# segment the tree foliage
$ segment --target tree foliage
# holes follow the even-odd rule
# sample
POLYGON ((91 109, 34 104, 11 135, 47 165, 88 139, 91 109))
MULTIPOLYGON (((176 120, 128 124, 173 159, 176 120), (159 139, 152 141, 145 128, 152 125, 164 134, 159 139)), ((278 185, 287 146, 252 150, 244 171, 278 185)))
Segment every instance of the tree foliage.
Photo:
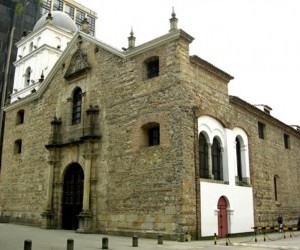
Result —
POLYGON ((15 10, 15 14, 19 15, 23 13, 24 7, 26 5, 30 2, 39 2, 37 3, 42 4, 44 0, 13 0, 13 2, 16 2, 15 10))

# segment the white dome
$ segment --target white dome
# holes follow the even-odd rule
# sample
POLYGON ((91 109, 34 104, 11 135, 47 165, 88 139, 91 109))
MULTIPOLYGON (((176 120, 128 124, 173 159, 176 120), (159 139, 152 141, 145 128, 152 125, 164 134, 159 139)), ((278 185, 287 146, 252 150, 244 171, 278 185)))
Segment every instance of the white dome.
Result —
MULTIPOLYGON (((63 12, 59 11, 53 11, 51 13, 53 25, 54 26, 64 29, 65 29, 71 32, 76 32, 78 29, 76 25, 69 15, 63 12)), ((33 29, 33 31, 34 31, 43 26, 47 23, 47 21, 46 19, 49 14, 45 14, 38 20, 33 29)))

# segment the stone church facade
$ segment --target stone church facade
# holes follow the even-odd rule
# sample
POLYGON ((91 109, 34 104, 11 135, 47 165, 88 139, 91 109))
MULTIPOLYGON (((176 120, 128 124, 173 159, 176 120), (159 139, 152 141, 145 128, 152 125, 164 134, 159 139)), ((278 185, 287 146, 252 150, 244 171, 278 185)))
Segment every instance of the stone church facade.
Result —
POLYGON ((6 106, 6 116, 0 186, 1 214, 7 216, 11 222, 40 226, 44 228, 59 228, 76 230, 80 232, 96 232, 127 235, 135 233, 146 236, 162 233, 171 239, 176 239, 179 233, 188 231, 194 238, 231 233, 249 232, 254 225, 274 225, 279 213, 283 214, 285 224, 294 224, 300 210, 299 184, 300 172, 300 134, 299 129, 286 125, 270 115, 268 106, 256 107, 238 98, 228 95, 228 84, 233 77, 197 56, 189 55, 189 45, 194 38, 177 27, 177 18, 173 12, 170 22, 170 31, 164 35, 139 46, 135 46, 135 38, 132 32, 128 40, 128 49, 120 51, 83 32, 77 31, 51 70, 36 90, 6 106))

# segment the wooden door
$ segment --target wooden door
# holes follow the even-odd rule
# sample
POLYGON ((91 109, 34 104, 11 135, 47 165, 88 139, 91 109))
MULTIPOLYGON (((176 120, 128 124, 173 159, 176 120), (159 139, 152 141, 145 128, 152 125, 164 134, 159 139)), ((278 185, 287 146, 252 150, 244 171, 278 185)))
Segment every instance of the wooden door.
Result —
POLYGON ((76 230, 78 227, 78 214, 82 211, 83 197, 83 188, 84 174, 82 169, 79 164, 72 164, 67 170, 65 174, 63 188, 63 192, 62 215, 62 228, 69 230, 76 230))
POLYGON ((225 197, 221 196, 218 202, 218 236, 221 237, 226 237, 226 236, 228 233, 228 225, 227 208, 227 202, 225 198, 225 197))

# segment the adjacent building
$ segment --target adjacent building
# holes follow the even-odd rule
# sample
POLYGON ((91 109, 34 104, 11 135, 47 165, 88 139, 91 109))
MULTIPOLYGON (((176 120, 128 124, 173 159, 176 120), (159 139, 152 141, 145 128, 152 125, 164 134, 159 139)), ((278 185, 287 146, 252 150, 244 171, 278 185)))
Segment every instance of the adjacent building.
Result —
POLYGON ((0 58, 0 135, 0 158, 1 160, 3 129, 3 125, 5 118, 2 108, 8 95, 16 92, 16 87, 14 90, 13 85, 15 70, 14 62, 18 60, 21 55, 17 55, 17 47, 15 44, 30 33, 39 19, 44 15, 57 10, 62 11, 68 14, 77 26, 81 28, 82 21, 86 19, 89 23, 89 34, 95 36, 95 23, 97 16, 97 14, 91 10, 73 0, 45 0, 41 1, 37 0, 20 0, 16 1, 8 0, 0 0, 0 52, 2 56, 0 58))
POLYGON ((80 29, 82 24, 82 21, 86 18, 89 23, 89 33, 93 36, 95 36, 95 24, 97 17, 97 13, 88 8, 72 0, 44 0, 41 5, 40 10, 40 14, 43 15, 48 13, 51 11, 61 11, 67 13, 77 25, 78 29, 80 29))
POLYGON ((12 222, 52 228, 74 229, 78 232, 99 232, 108 234, 152 236, 162 232, 166 238, 176 239, 181 232, 188 232, 194 239, 208 236, 250 232, 255 225, 275 225, 279 212, 283 215, 285 225, 296 223, 300 208, 300 199, 297 193, 300 187, 300 130, 287 125, 273 117, 267 105, 254 106, 239 98, 228 95, 228 84, 234 77, 197 56, 189 54, 189 46, 195 38, 177 27, 177 19, 174 11, 170 20, 170 30, 163 35, 138 46, 132 30, 128 39, 128 48, 122 52, 90 36, 87 25, 81 32, 72 26, 64 13, 58 12, 43 17, 29 36, 18 42, 18 55, 23 56, 16 61, 15 85, 17 90, 5 108, 6 116, 2 165, 0 180, 0 196, 1 214, 12 222), (40 60, 41 56, 54 62, 46 72, 40 60))

